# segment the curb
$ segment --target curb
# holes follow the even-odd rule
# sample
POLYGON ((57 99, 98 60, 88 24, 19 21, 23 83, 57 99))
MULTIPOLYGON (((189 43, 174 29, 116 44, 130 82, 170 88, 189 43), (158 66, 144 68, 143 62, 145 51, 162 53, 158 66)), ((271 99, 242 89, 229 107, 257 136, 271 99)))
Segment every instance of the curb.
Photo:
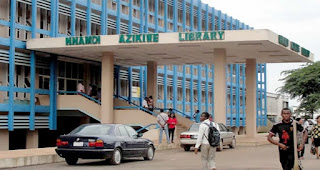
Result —
POLYGON ((6 158, 0 159, 0 168, 12 168, 25 166, 36 165, 52 163, 55 163, 64 161, 64 159, 60 157, 56 154, 51 154, 47 155, 41 155, 31 156, 12 158, 6 158))

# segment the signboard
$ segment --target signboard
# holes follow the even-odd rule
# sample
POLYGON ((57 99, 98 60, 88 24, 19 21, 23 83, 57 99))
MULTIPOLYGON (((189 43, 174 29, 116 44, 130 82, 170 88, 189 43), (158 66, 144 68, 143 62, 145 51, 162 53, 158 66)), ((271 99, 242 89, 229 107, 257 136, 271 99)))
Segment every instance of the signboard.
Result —
POLYGON ((140 98, 140 87, 132 86, 132 91, 131 89, 132 93, 132 97, 140 98))
POLYGON ((224 31, 213 31, 209 32, 193 32, 179 33, 179 41, 198 41, 215 40, 224 40, 225 38, 225 36, 224 31))
MULTIPOLYGON (((309 57, 310 55, 310 51, 302 47, 296 43, 292 42, 290 42, 290 48, 291 50, 296 52, 299 53, 300 53, 301 50, 301 55, 306 56, 304 57, 309 57)), ((278 38, 278 43, 284 46, 285 47, 289 47, 289 40, 281 35, 279 35, 278 38)))
POLYGON ((126 35, 119 35, 119 43, 144 43, 148 42, 146 43, 155 42, 159 42, 159 34, 128 34, 126 35))
POLYGON ((80 37, 66 37, 65 40, 65 45, 69 46, 76 45, 84 45, 99 44, 101 43, 100 38, 100 36, 82 36, 80 37))

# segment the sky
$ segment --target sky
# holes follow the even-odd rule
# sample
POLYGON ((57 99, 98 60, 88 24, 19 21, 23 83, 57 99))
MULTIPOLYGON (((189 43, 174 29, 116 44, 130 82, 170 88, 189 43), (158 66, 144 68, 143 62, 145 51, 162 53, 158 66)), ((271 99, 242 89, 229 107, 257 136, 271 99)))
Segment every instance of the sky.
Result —
MULTIPOLYGON (((255 29, 268 29, 278 34, 280 34, 311 51, 315 56, 315 61, 320 61, 320 47, 319 49, 320 41, 320 0, 202 0, 203 3, 208 4, 217 10, 221 10, 225 14, 241 21, 255 29)), ((280 72, 290 69, 300 68, 303 63, 290 63, 286 64, 267 64, 267 91, 273 93, 277 92, 277 89, 283 85, 283 82, 278 80, 284 77, 280 72)), ((295 99, 291 99, 288 104, 291 106, 298 106, 299 102, 295 99)))

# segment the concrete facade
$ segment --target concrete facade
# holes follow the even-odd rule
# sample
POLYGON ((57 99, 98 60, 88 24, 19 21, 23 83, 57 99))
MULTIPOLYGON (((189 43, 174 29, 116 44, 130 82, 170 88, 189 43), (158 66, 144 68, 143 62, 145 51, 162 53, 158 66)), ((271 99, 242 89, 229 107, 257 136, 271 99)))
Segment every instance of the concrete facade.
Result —
MULTIPOLYGON (((289 108, 289 97, 281 94, 277 94, 268 92, 267 95, 267 115, 269 120, 273 122, 278 122, 282 119, 281 116, 281 110, 284 108, 289 108)), ((294 112, 294 110, 291 111, 294 112)))

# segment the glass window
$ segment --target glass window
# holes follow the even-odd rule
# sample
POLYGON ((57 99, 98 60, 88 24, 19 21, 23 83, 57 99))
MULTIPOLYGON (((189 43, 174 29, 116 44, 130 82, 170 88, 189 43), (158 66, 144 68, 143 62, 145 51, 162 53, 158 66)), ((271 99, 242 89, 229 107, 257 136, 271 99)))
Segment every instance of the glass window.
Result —
POLYGON ((109 132, 111 128, 111 126, 105 125, 82 125, 84 126, 80 126, 71 132, 70 133, 70 134, 85 135, 105 135, 109 134, 109 132))
POLYGON ((126 126, 125 127, 126 129, 129 134, 129 136, 133 138, 136 137, 137 137, 137 133, 132 127, 126 126))
POLYGON ((67 62, 66 63, 66 76, 67 78, 71 78, 71 63, 67 62))
POLYGON ((227 129, 223 124, 219 124, 219 128, 221 132, 226 132, 227 130, 227 129))
POLYGON ((199 131, 199 128, 200 124, 194 124, 190 126, 189 131, 199 131))
POLYGON ((129 135, 127 131, 124 126, 118 126, 120 132, 120 136, 127 137, 129 137, 129 135))

